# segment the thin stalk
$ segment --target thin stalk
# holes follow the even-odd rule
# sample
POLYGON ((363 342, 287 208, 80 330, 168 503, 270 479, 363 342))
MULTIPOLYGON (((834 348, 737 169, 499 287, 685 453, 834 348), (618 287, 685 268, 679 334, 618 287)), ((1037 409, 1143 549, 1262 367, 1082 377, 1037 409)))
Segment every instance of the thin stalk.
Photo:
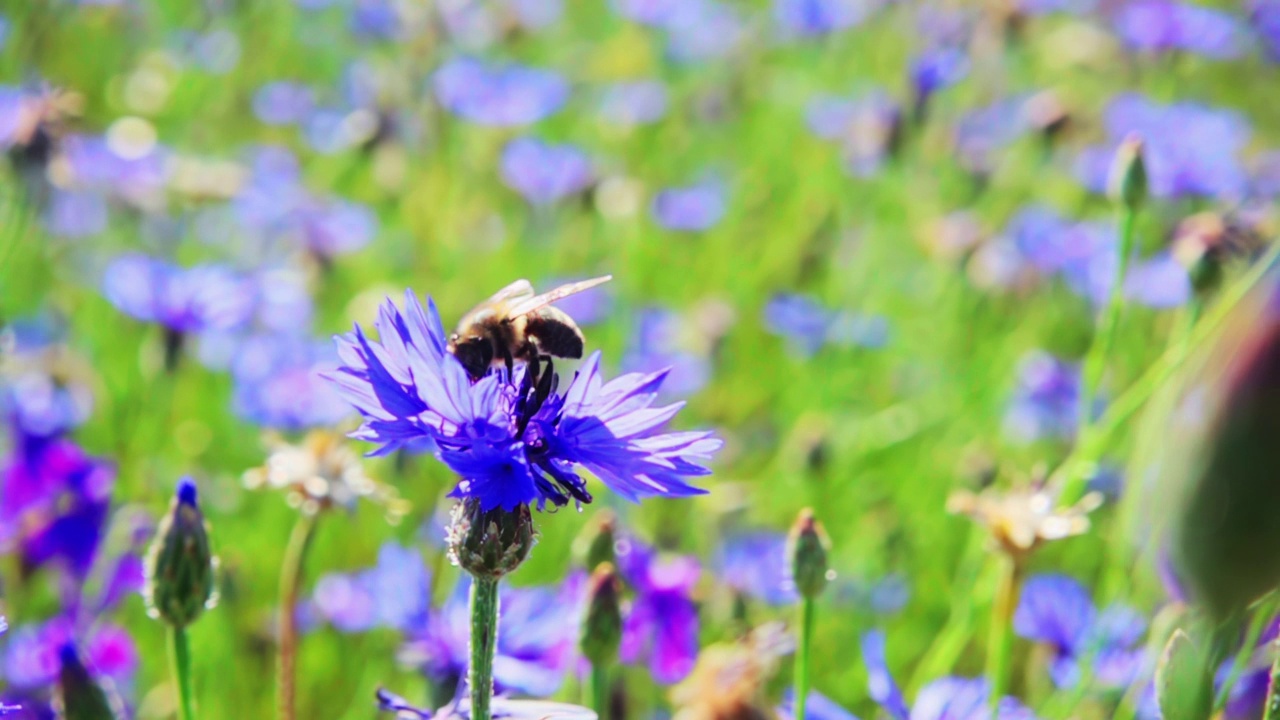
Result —
POLYGON ((815 620, 815 599, 804 596, 801 603, 801 633, 795 659, 795 720, 805 720, 807 699, 810 686, 810 653, 815 620))
POLYGON ((298 645, 298 635, 296 610, 305 559, 313 537, 316 524, 316 515, 302 510, 292 531, 282 563, 280 581, 280 616, 278 680, 279 688, 279 711, 281 720, 296 720, 296 665, 298 645))
POLYGON ((1265 709, 1264 720, 1280 720, 1280 682, 1280 637, 1273 644, 1274 659, 1270 672, 1267 695, 1264 707, 1265 709))
POLYGON ((178 713, 179 720, 195 720, 194 703, 191 679, 191 664, 189 644, 185 628, 171 627, 168 629, 171 669, 178 691, 178 713))
POLYGON ((1221 711, 1226 705, 1230 692, 1238 681, 1253 654, 1253 650, 1266 627, 1275 614, 1277 603, 1277 595, 1271 594, 1258 603, 1239 650, 1232 661, 1228 674, 1219 690, 1214 703, 1214 713, 1221 711))
POLYGON ((1124 280, 1133 246, 1133 240, 1136 211, 1125 206, 1120 212, 1120 232, 1117 261, 1108 298, 1098 323, 1097 332, 1086 356, 1082 372, 1082 383, 1080 428, 1082 436, 1093 424, 1093 411, 1102 377, 1105 371, 1124 304, 1124 280))
POLYGON ((491 701, 493 693, 493 665, 495 656, 498 627, 498 583, 497 579, 473 576, 470 592, 470 610, 471 616, 469 681, 471 705, 470 720, 491 720, 491 701))
POLYGON ((591 705, 597 715, 598 720, 608 720, 610 700, 609 695, 609 666, 604 663, 592 663, 590 673, 591 705))
POLYGON ((1022 576, 1022 565, 1017 558, 1000 555, 1001 572, 996 595, 993 602, 991 624, 989 632, 988 661, 987 673, 991 692, 989 701, 992 719, 997 716, 999 703, 1007 691, 1012 662, 1013 636, 1013 617, 1019 598, 1022 576))

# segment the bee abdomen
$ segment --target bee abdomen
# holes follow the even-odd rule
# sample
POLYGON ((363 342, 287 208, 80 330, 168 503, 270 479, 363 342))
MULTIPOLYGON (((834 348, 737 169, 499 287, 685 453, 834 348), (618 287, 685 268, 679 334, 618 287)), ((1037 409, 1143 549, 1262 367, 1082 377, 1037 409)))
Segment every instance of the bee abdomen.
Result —
POLYGON ((531 316, 527 318, 526 335, 533 339, 542 353, 562 358, 577 359, 582 357, 584 350, 584 339, 582 333, 571 321, 567 322, 559 318, 543 316, 531 316))

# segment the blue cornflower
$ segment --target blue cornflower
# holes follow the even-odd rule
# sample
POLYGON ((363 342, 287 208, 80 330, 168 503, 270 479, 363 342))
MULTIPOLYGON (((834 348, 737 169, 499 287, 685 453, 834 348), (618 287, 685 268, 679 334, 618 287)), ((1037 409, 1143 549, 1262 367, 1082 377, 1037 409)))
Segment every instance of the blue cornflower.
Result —
POLYGON ((42 216, 42 225, 52 235, 69 238, 87 237, 102 233, 108 226, 108 207, 106 198, 98 192, 79 189, 64 189, 55 187, 50 194, 47 205, 42 216))
POLYGON ((680 0, 662 20, 661 25, 667 32, 667 54, 676 62, 691 63, 724 57, 735 49, 746 38, 746 29, 744 21, 734 6, 715 0, 680 0))
POLYGON ((791 34, 806 36, 814 36, 826 34, 850 28, 862 22, 874 8, 870 0, 774 0, 774 15, 784 31, 791 34))
POLYGON ((968 55, 962 50, 952 47, 940 47, 920 54, 912 61, 910 69, 910 78, 915 100, 917 113, 923 113, 925 104, 936 92, 956 84, 966 76, 970 65, 968 55))
POLYGON ((691 556, 664 555, 630 537, 619 545, 617 556, 621 576, 636 593, 625 619, 619 657, 623 662, 632 663, 647 660, 653 678, 659 683, 672 684, 684 679, 695 666, 698 652, 698 613, 692 594, 702 574, 698 561, 691 556))
POLYGON ((598 113, 603 120, 613 125, 624 126, 642 125, 657 122, 666 114, 668 107, 668 94, 666 86, 660 80, 640 80, 636 81, 614 83, 603 88, 600 95, 598 113))
POLYGON ((1248 174, 1240 160, 1240 154, 1249 141, 1251 133, 1249 122, 1236 111, 1213 108, 1190 102, 1160 105, 1136 94, 1123 94, 1112 100, 1103 116, 1109 141, 1104 145, 1086 149, 1078 158, 1076 170, 1078 177, 1085 186, 1098 193, 1106 192, 1107 177, 1116 149, 1124 138, 1134 133, 1142 138, 1150 191, 1153 196, 1163 198, 1202 196, 1222 198, 1238 198, 1246 195, 1249 185, 1248 174))
POLYGON ((594 177, 591 160, 583 150, 571 145, 551 145, 532 138, 522 138, 511 141, 504 147, 501 158, 501 177, 507 185, 518 192, 530 203, 536 206, 549 205, 560 199, 580 192, 590 185, 594 177))
POLYGON ((186 268, 158 259, 139 254, 127 254, 117 258, 107 266, 103 279, 103 294, 121 311, 141 321, 156 323, 177 333, 234 328, 246 320, 252 312, 255 293, 249 281, 225 267, 217 265, 204 265, 186 268))
POLYGON ((447 62, 436 71, 432 81, 437 99, 449 111, 466 120, 482 125, 509 127, 525 125, 538 121, 554 113, 568 100, 570 89, 568 82, 560 75, 552 71, 513 64, 499 65, 468 58, 458 58, 447 62))
POLYGON ((349 16, 349 26, 354 36, 375 40, 394 40, 404 27, 404 21, 397 9, 396 4, 387 0, 355 0, 349 16))
POLYGON ((1125 44, 1134 50, 1152 52, 1183 51, 1214 59, 1230 59, 1238 57, 1249 47, 1250 39, 1245 26, 1238 18, 1225 12, 1202 6, 1166 0, 1132 0, 1120 8, 1114 19, 1115 29, 1125 44))
POLYGON ((775 296, 764 307, 764 325, 769 332, 787 339, 790 347, 806 358, 828 343, 845 347, 881 347, 887 343, 889 328, 886 318, 878 316, 857 314, 829 309, 810 296, 783 293, 775 296))
POLYGON ((437 444, 436 456, 462 477, 451 496, 477 499, 483 509, 513 509, 523 504, 555 505, 592 500, 576 467, 586 468, 622 497, 636 502, 642 496, 684 496, 706 492, 684 482, 688 478, 710 474, 702 464, 723 444, 709 432, 661 432, 683 405, 650 408, 667 373, 627 374, 606 383, 601 379, 599 352, 591 355, 562 394, 552 374, 535 386, 534 373, 521 366, 512 378, 495 371, 472 384, 461 364, 446 349, 446 334, 432 300, 425 309, 411 291, 406 291, 404 313, 390 299, 382 305, 376 324, 380 341, 369 341, 361 328, 337 340, 343 367, 329 376, 366 420, 354 436, 381 444, 379 454, 428 438, 437 444))
POLYGON ((65 345, 60 342, 58 329, 49 319, 38 317, 31 320, 17 322, 0 332, 0 346, 10 343, 0 354, 0 416, 8 420, 22 436, 53 437, 70 431, 88 419, 93 407, 91 371, 86 361, 79 358, 65 345))
POLYGON ((255 93, 252 105, 254 113, 262 122, 271 125, 292 125, 300 122, 308 116, 315 104, 315 92, 308 86, 298 83, 282 81, 265 84, 255 93))
POLYGON ((720 579, 733 589, 772 605, 787 605, 797 602, 798 598, 788 565, 786 534, 777 532, 755 531, 741 533, 728 537, 718 551, 714 561, 720 579))
POLYGON ((652 213, 655 219, 661 226, 670 230, 694 232, 710 229, 721 220, 727 209, 726 189, 721 182, 709 180, 688 186, 669 188, 661 191, 656 195, 652 203, 652 213))
POLYGON ((877 88, 867 92, 847 97, 823 94, 815 97, 807 106, 806 123, 816 137, 839 143, 847 172, 857 177, 868 177, 877 173, 896 148, 901 133, 902 109, 885 90, 877 88))
POLYGON ((235 385, 233 393, 233 407, 237 415, 264 427, 293 431, 336 424, 351 414, 350 406, 322 376, 338 369, 338 358, 332 343, 282 334, 259 334, 237 342, 231 370, 235 385))
POLYGON ((1266 52, 1267 57, 1274 62, 1280 60, 1280 0, 1252 0, 1249 4, 1249 17, 1254 30, 1259 37, 1266 52))
MULTIPOLYGON (((816 691, 810 691, 807 696, 805 706, 806 720, 859 720, 855 716, 824 695, 816 691)), ((795 693, 794 688, 788 688, 784 694, 782 704, 776 709, 780 720, 795 720, 795 693)))
POLYGON ((1074 687, 1086 673, 1095 687, 1114 690, 1127 688, 1141 678, 1146 663, 1145 650, 1140 642, 1146 631, 1146 621, 1133 608, 1117 604, 1099 612, 1083 585, 1066 575, 1050 574, 1031 577, 1025 582, 1013 622, 1015 631, 1020 636, 1048 644, 1055 651, 1049 673, 1058 687, 1074 687))
POLYGON ((661 390, 663 396, 677 398, 686 397, 699 391, 709 382, 712 372, 711 361, 706 352, 693 347, 687 338, 695 333, 692 328, 686 329, 690 323, 674 310, 658 307, 650 307, 637 310, 633 332, 621 364, 625 371, 648 373, 667 368, 668 374, 661 390))
MULTIPOLYGON (((931 682, 922 688, 909 708, 887 665, 884 632, 874 629, 863 636, 862 647, 864 661, 868 672, 868 687, 870 696, 895 720, 991 720, 991 711, 989 703, 990 689, 986 679, 976 678, 946 677, 931 682)), ((1014 697, 1002 697, 998 706, 997 720, 1035 720, 1034 714, 1014 697)))
POLYGON ((1004 418, 1004 431, 1007 436, 1018 442, 1031 442, 1045 438, 1069 438, 1074 436, 1080 418, 1081 388, 1080 365, 1062 360, 1042 351, 1028 353, 1021 361, 1017 371, 1017 383, 1013 398, 1004 418))

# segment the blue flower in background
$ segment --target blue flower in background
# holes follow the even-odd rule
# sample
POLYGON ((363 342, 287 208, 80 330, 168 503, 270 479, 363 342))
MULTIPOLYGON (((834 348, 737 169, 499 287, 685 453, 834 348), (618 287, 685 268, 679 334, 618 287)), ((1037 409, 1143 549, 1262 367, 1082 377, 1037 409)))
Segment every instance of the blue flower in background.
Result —
POLYGON ((889 329, 887 320, 881 316, 863 315, 829 309, 810 296, 783 293, 775 296, 766 304, 764 311, 764 325, 769 332, 787 339, 790 347, 804 357, 811 356, 828 343, 840 346, 876 348, 884 346, 888 340, 889 329))
POLYGON ((504 147, 501 158, 501 175, 504 183, 521 194, 528 202, 536 206, 548 205, 560 199, 581 192, 591 184, 594 178, 592 164, 585 152, 571 145, 551 145, 532 138, 522 138, 511 141, 504 147))
POLYGON ((1025 355, 1018 365, 1016 389, 1004 419, 1004 433, 1017 442, 1031 442, 1046 438, 1066 439, 1074 436, 1080 417, 1081 389, 1080 365, 1066 362, 1043 351, 1035 351, 1025 355))
POLYGON ((1152 196, 1164 198, 1199 196, 1222 198, 1239 198, 1245 195, 1249 186, 1249 178, 1238 157, 1249 141, 1251 133, 1248 121, 1236 111, 1212 108, 1192 102, 1159 105, 1137 94, 1122 94, 1111 101, 1103 117, 1109 140, 1105 145, 1086 149, 1077 160, 1077 175, 1085 186, 1097 193, 1105 193, 1107 176, 1116 148, 1125 137, 1135 133, 1144 140, 1144 155, 1152 196))
POLYGON ((553 71, 514 64, 489 64, 472 58, 458 58, 447 62, 435 72, 432 82, 437 99, 444 107, 457 116, 480 125, 507 127, 526 125, 541 120, 559 110, 569 98, 570 86, 563 77, 553 71))
POLYGON ((158 259, 139 254, 126 254, 112 261, 105 270, 102 287, 104 296, 122 312, 138 320, 155 323, 177 333, 197 332, 209 329, 232 329, 249 319, 253 309, 255 293, 252 283, 245 278, 220 265, 203 265, 186 268, 158 259))
POLYGON ((350 633, 364 632, 380 627, 408 631, 423 628, 430 618, 431 575, 419 550, 388 542, 379 549, 377 564, 373 568, 353 574, 329 573, 317 581, 312 600, 315 610, 340 631, 350 633))
POLYGON ((814 36, 826 34, 846 29, 861 23, 874 8, 868 0, 774 0, 774 17, 787 33, 804 36, 814 36))
POLYGON ((691 232, 704 231, 716 225, 723 217, 727 208, 726 189, 722 183, 711 180, 693 185, 666 189, 658 193, 653 200, 651 211, 656 221, 663 227, 670 230, 691 232))
MULTIPOLYGON (((841 707, 829 698, 816 691, 810 691, 807 696, 805 708, 807 720, 857 720, 856 716, 841 707)), ((784 694, 782 704, 776 709, 781 720, 795 720, 795 688, 788 688, 784 694)))
POLYGON ((1144 671, 1149 671, 1141 641, 1146 632, 1146 620, 1129 606, 1116 605, 1099 612, 1083 585, 1066 575, 1048 574, 1031 577, 1025 583, 1014 618, 1014 629, 1020 636, 1050 645, 1055 653, 1050 672, 1056 686, 1065 688, 1075 686, 1086 672, 1091 678, 1090 682, 1103 689, 1123 689, 1139 681, 1144 671))
POLYGON ((736 9, 732 6, 716 0, 681 0, 663 20, 662 26, 667 32, 667 53, 673 61, 684 63, 692 63, 725 57, 742 43, 746 37, 745 23, 736 9))
POLYGON ((0 50, 3 50, 7 43, 10 31, 10 23, 8 19, 5 15, 0 14, 0 50))
POLYGON ((1135 50, 1149 52, 1183 51, 1214 59, 1224 60, 1239 57, 1249 48, 1250 38, 1245 26, 1237 17, 1222 11, 1202 6, 1166 0, 1132 0, 1120 8, 1114 19, 1115 29, 1127 46, 1135 50))
POLYGON ((1260 39, 1268 58, 1274 62, 1280 61, 1280 0, 1252 0, 1248 5, 1250 21, 1256 34, 1260 39))
POLYGON ((848 97, 823 94, 812 99, 806 108, 806 122, 811 131, 819 138, 839 143, 847 172, 857 177, 870 177, 879 171, 895 149, 901 132, 902 110, 896 101, 885 91, 879 88, 848 97))
POLYGON ((968 74, 969 62, 967 54, 960 49, 949 47, 942 47, 919 54, 912 62, 910 69, 910 80, 914 95, 917 113, 923 113, 925 104, 937 92, 956 84, 968 74))
POLYGON ((477 498, 484 509, 511 509, 526 503, 565 505, 570 499, 587 503, 592 500, 574 466, 582 465, 622 497, 635 501, 644 496, 682 496, 706 492, 685 483, 685 479, 710 473, 702 464, 723 444, 708 432, 661 432, 683 404, 651 409, 666 372, 624 375, 605 384, 600 374, 598 352, 589 357, 563 393, 538 391, 523 365, 511 379, 503 372, 493 372, 473 384, 456 358, 446 352, 446 335, 432 301, 425 310, 411 291, 406 291, 404 314, 389 300, 382 305, 376 323, 381 342, 371 342, 359 327, 337 341, 343 366, 330 377, 366 420, 354 437, 382 444, 379 454, 389 452, 412 441, 428 438, 438 444, 437 457, 462 477, 451 496, 477 498))
POLYGON ((389 0, 355 0, 350 12, 348 23, 351 31, 356 37, 373 40, 392 40, 398 36, 404 24, 395 4, 389 0))
POLYGON ((231 370, 235 384, 232 403, 237 415, 264 427, 293 431, 336 424, 351 415, 351 408, 323 375, 337 371, 339 360, 331 342, 285 335, 257 335, 238 341, 231 370))
POLYGON ((86 190, 69 190, 54 188, 51 194, 42 219, 45 229, 52 235, 71 238, 87 237, 101 233, 108 227, 108 205, 105 197, 97 192, 86 190))
POLYGON ((787 539, 784 533, 757 531, 737 534, 727 538, 717 552, 714 563, 717 575, 724 583, 738 591, 771 605, 787 605, 795 603, 798 599, 790 574, 786 551, 787 539))
POLYGON ((625 663, 647 662, 653 678, 661 684, 672 684, 684 679, 695 666, 698 650, 698 614, 692 595, 702 572, 695 557, 663 555, 633 539, 626 539, 617 552, 620 574, 635 593, 630 610, 625 619, 619 657, 625 663))
MULTIPOLYGON (((883 631, 873 630, 863 636, 862 647, 864 662, 867 667, 869 695, 895 720, 990 720, 992 714, 989 704, 990 690, 986 679, 974 678, 947 677, 932 681, 921 689, 909 709, 904 697, 888 669, 885 647, 885 637, 883 631)), ((1035 720, 1035 715, 1015 698, 1006 696, 1000 700, 996 716, 998 720, 1035 720)))
POLYGON ((281 81, 265 84, 255 93, 252 105, 255 116, 264 123, 270 125, 290 125, 300 123, 310 114, 315 104, 315 92, 309 87, 300 83, 281 81))
POLYGON ((13 425, 16 433, 24 437, 50 438, 70 431, 88 419, 93 407, 93 399, 88 366, 59 341, 60 331, 49 319, 38 318, 17 322, 0 333, 0 346, 4 345, 7 336, 11 344, 0 361, 0 415, 13 425))
POLYGON ((74 642, 80 642, 82 660, 97 676, 108 679, 120 686, 128 685, 139 664, 140 655, 132 639, 124 629, 114 624, 101 623, 82 635, 68 619, 59 617, 41 624, 17 627, 11 633, 0 666, 0 674, 22 701, 23 710, 39 717, 38 711, 45 710, 52 717, 51 696, 61 665, 60 656, 63 648, 74 642))
POLYGON ((705 352, 694 351, 685 340, 687 321, 674 310, 658 307, 650 307, 636 311, 634 328, 621 364, 624 371, 647 373, 667 369, 668 375, 661 389, 662 396, 677 398, 689 396, 699 391, 709 382, 712 370, 711 360, 705 352))
POLYGON ((668 94, 666 86, 660 80, 640 80, 614 83, 601 89, 598 111, 601 119, 610 124, 624 127, 654 123, 662 119, 666 114, 668 107, 668 94))

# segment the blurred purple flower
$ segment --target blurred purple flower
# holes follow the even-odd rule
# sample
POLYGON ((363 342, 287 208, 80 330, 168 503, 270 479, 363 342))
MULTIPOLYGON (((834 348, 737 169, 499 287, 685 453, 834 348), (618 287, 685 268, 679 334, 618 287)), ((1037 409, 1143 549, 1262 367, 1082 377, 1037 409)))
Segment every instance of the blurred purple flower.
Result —
POLYGON ((993 171, 1000 151, 1012 143, 1031 128, 1025 113, 1024 107, 1028 96, 1020 95, 999 100, 991 104, 968 111, 957 121, 955 129, 955 141, 960 161, 971 172, 987 174, 993 171))
POLYGON ((868 0, 774 0, 774 16, 785 31, 792 34, 804 36, 814 36, 826 34, 850 28, 862 22, 874 8, 868 0))
POLYGON ((518 192, 530 203, 536 206, 549 205, 560 199, 583 191, 593 180, 592 164, 585 152, 572 145, 551 145, 532 138, 521 138, 509 142, 502 151, 501 162, 501 175, 505 184, 518 192))
POLYGON ((1050 673, 1056 686, 1064 688, 1075 686, 1085 673, 1083 665, 1088 662, 1091 681, 1102 689, 1124 689, 1140 680, 1144 669, 1145 649, 1140 642, 1146 631, 1146 622, 1134 609, 1121 605, 1114 605, 1099 613, 1084 587, 1077 581, 1065 575, 1050 574, 1031 577, 1025 584, 1014 617, 1014 630, 1020 636, 1047 644, 1055 651, 1050 673))
POLYGON ((717 0, 682 0, 665 18, 661 26, 667 31, 667 53, 674 61, 686 63, 705 61, 724 57, 738 47, 746 39, 746 30, 744 22, 737 10, 732 6, 717 0))
POLYGON ((108 221, 108 206, 105 198, 100 193, 84 190, 69 190, 54 188, 50 195, 43 219, 43 225, 50 234, 70 238, 86 237, 101 233, 106 229, 108 221))
POLYGON ((339 361, 332 343, 287 335, 258 335, 239 341, 231 369, 234 381, 233 406, 237 415, 264 427, 288 431, 295 431, 337 424, 352 414, 351 407, 322 375, 337 371, 339 361))
POLYGON ((450 496, 476 498, 484 509, 511 508, 528 503, 561 505, 592 500, 576 467, 585 467, 621 497, 634 501, 647 495, 673 497, 704 493, 684 480, 710 473, 702 465, 723 443, 707 432, 661 432, 683 405, 651 408, 666 373, 624 375, 605 384, 599 370, 599 351, 588 357, 563 394, 537 392, 526 366, 519 366, 513 378, 502 372, 491 372, 473 384, 458 359, 446 351, 446 335, 432 301, 425 310, 411 291, 406 291, 404 314, 389 298, 382 306, 375 324, 381 341, 371 343, 360 328, 338 340, 342 368, 329 377, 366 420, 355 437, 381 444, 380 455, 412 441, 430 438, 439 446, 435 456, 462 477, 450 496))
POLYGON ((818 95, 807 105, 806 118, 810 130, 820 138, 840 143, 847 172, 858 177, 869 177, 879 171, 896 146, 901 129, 902 111, 888 93, 879 88, 850 97, 818 95))
POLYGON ((354 36, 374 40, 391 40, 396 38, 400 32, 404 22, 392 0, 355 0, 349 14, 349 26, 354 36))
POLYGON ((661 120, 668 110, 668 93, 665 84, 658 80, 640 80, 636 81, 615 83, 604 87, 601 92, 598 111, 602 119, 611 124, 621 126, 630 126, 648 124, 661 120))
POLYGON ((968 74, 969 60, 967 54, 959 49, 951 47, 943 47, 927 51, 919 55, 911 62, 910 79, 917 105, 924 103, 935 93, 959 82, 968 74))
MULTIPOLYGON (((805 707, 805 715, 807 720, 858 720, 854 715, 841 707, 831 699, 816 691, 810 691, 807 695, 805 707)), ((776 709, 780 720, 795 720, 795 691, 793 687, 787 689, 784 694, 782 704, 776 709)))
POLYGON ((262 86, 254 95, 253 104, 254 114, 263 122, 269 125, 289 125, 298 123, 308 116, 315 104, 315 92, 309 87, 300 83, 281 81, 276 81, 262 86))
POLYGON ((93 407, 93 396, 89 381, 66 347, 59 343, 56 332, 39 319, 15 323, 7 329, 12 345, 7 355, 0 362, 0 416, 13 424, 16 432, 23 436, 50 438, 69 431, 87 420, 93 407))
POLYGON ((246 279, 220 265, 206 265, 184 268, 165 261, 139 254, 126 254, 111 262, 104 273, 103 292, 109 301, 124 313, 141 321, 157 323, 169 330, 180 333, 233 328, 247 320, 253 309, 255 294, 252 284, 246 279))
POLYGON ((1249 47, 1250 41, 1246 28, 1240 19, 1225 12, 1202 6, 1168 0, 1131 0, 1119 9, 1114 20, 1115 29, 1127 46, 1135 50, 1149 52, 1183 51, 1215 59, 1230 59, 1238 57, 1249 47))
POLYGON ((718 223, 726 212, 727 206, 726 189, 722 183, 715 181, 707 181, 693 185, 666 189, 658 193, 652 202, 652 212, 654 217, 661 226, 669 230, 695 232, 709 229, 718 223))
POLYGON ((317 612, 342 632, 355 633, 382 627, 408 632, 423 628, 428 622, 431 610, 428 604, 431 594, 431 574, 419 551, 389 542, 380 547, 376 567, 353 574, 329 573, 317 582, 312 601, 317 612))
POLYGON ((633 539, 626 539, 618 551, 618 561, 621 575, 636 593, 625 619, 619 657, 625 664, 646 661, 655 680, 663 684, 672 684, 680 681, 694 668, 698 649, 698 614, 692 595, 701 573, 697 559, 687 556, 662 555, 633 539))
POLYGON ((1106 145, 1086 149, 1077 160, 1077 175, 1085 186, 1097 193, 1105 193, 1107 177, 1115 150, 1124 138, 1135 133, 1144 140, 1144 155, 1152 196, 1164 198, 1191 196, 1206 196, 1218 198, 1239 198, 1245 195, 1249 186, 1248 176, 1239 159, 1240 152, 1249 141, 1251 131, 1247 120, 1235 111, 1216 109, 1190 102, 1167 105, 1156 104, 1139 95, 1126 93, 1111 101, 1104 118, 1109 141, 1106 145))
POLYGON ((881 347, 887 343, 889 329, 887 320, 881 316, 863 315, 829 309, 813 298, 805 295, 783 293, 776 295, 766 304, 764 311, 764 325, 769 332, 787 339, 790 347, 804 357, 811 356, 828 343, 844 347, 881 347))
MULTIPOLYGON (((989 702, 990 690, 986 680, 979 678, 946 677, 930 682, 921 689, 909 709, 904 697, 888 669, 883 631, 873 630, 863 636, 862 646, 864 662, 867 667, 869 694, 894 720, 991 720, 992 714, 989 702)), ((1035 715, 1014 697, 1001 697, 995 717, 999 720, 1035 720, 1035 715)))
POLYGON ((737 591, 771 605, 788 605, 797 601, 798 597, 791 579, 786 552, 787 539, 785 534, 763 531, 735 534, 726 538, 716 554, 714 565, 717 574, 724 583, 737 591))
POLYGON ((1280 0, 1251 0, 1248 5, 1249 18, 1255 32, 1259 37, 1268 58, 1274 62, 1280 61, 1280 0))
POLYGON ((1034 351, 1023 357, 1018 366, 1016 388, 1004 419, 1004 433, 1017 442, 1027 443, 1046 438, 1069 438, 1075 435, 1080 415, 1081 391, 1081 378, 1079 365, 1062 360, 1042 351, 1034 351))
POLYGON ((707 384, 711 375, 711 363, 706 354, 692 351, 682 339, 684 320, 676 311, 660 307, 641 308, 635 315, 634 329, 621 365, 623 371, 649 373, 665 369, 669 372, 660 393, 665 397, 680 398, 694 394, 707 384))
POLYGON ((663 27, 683 3, 683 0, 610 0, 611 5, 616 12, 623 17, 642 24, 658 27, 663 27))
POLYGON ((58 617, 39 625, 32 625, 16 628, 11 632, 3 658, 3 675, 10 685, 21 690, 47 689, 56 682, 60 665, 59 654, 62 648, 78 639, 82 640, 83 661, 95 674, 105 676, 123 684, 128 680, 139 665, 139 653, 127 631, 113 624, 98 624, 83 637, 66 617, 58 617))
POLYGON ((295 209, 293 220, 296 225, 295 233, 302 246, 321 258, 327 259, 359 250, 368 244, 377 232, 378 226, 377 218, 373 211, 365 205, 345 200, 313 200, 300 205, 295 209))
POLYGON ((540 120, 554 113, 569 99, 570 87, 564 78, 552 71, 513 64, 490 64, 471 58, 456 58, 445 63, 434 73, 432 81, 437 99, 444 107, 457 116, 480 125, 507 127, 526 125, 540 120))

